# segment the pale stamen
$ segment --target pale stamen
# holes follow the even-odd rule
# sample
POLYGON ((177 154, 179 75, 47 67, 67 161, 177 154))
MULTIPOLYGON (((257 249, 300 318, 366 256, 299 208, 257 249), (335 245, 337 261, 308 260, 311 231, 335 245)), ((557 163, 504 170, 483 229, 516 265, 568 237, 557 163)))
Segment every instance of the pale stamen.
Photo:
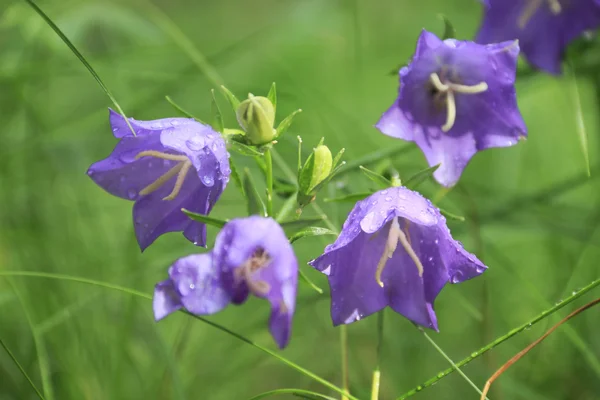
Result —
POLYGON ((406 220, 405 231, 401 230, 397 217, 392 220, 392 221, 383 253, 378 263, 375 275, 376 282, 383 288, 384 284, 381 279, 382 274, 387 262, 393 255, 397 247, 398 242, 400 242, 416 266, 418 271, 419 277, 423 276, 424 269, 422 264, 411 245, 409 231, 408 233, 409 222, 406 220))
POLYGON ((384 287, 384 284, 381 279, 382 273, 389 258, 392 258, 393 254, 397 248, 398 238, 398 232, 402 232, 399 225, 397 216, 392 221, 388 235, 383 253, 378 263, 375 275, 375 278, 380 287, 384 287))
POLYGON ((163 198, 163 200, 172 200, 176 198, 182 187, 188 172, 192 166, 191 160, 186 155, 177 155, 151 150, 147 150, 137 154, 135 158, 138 159, 142 157, 153 157, 165 160, 174 161, 179 161, 179 163, 172 167, 172 168, 149 185, 142 189, 139 193, 141 196, 149 194, 157 190, 173 177, 177 174, 177 178, 173 189, 169 195, 163 198))
POLYGON ((560 1, 558 0, 529 0, 523 11, 519 17, 517 22, 519 29, 524 29, 527 25, 533 16, 539 9, 544 2, 545 1, 550 9, 552 14, 557 15, 562 12, 562 7, 560 1))
POLYGON ((432 73, 430 76, 430 81, 433 86, 438 92, 446 95, 446 107, 447 111, 445 124, 441 126, 442 131, 447 132, 454 126, 456 118, 456 108, 455 93, 466 94, 478 94, 487 91, 488 87, 487 83, 483 82, 473 85, 466 85, 449 82, 442 82, 437 73, 432 73))
POLYGON ((270 284, 262 280, 253 279, 252 275, 258 270, 268 265, 271 259, 267 253, 263 250, 259 249, 243 264, 235 270, 234 275, 237 282, 242 281, 246 282, 249 290, 256 295, 266 295, 271 289, 270 284))

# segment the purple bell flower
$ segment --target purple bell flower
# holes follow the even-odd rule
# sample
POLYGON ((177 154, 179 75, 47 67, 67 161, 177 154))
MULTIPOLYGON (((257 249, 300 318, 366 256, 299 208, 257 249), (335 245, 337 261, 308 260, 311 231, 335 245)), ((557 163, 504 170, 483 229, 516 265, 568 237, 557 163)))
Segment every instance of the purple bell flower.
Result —
POLYGON ((205 215, 209 213, 228 183, 230 170, 225 141, 213 129, 192 119, 182 118, 170 118, 148 121, 128 119, 137 136, 133 135, 124 117, 110 109, 110 123, 114 134, 120 141, 108 157, 91 165, 87 173, 98 185, 115 196, 134 201, 133 216, 136 237, 142 251, 164 233, 182 231, 185 237, 196 245, 206 246, 206 228, 204 224, 190 219, 182 212, 182 208, 205 215))
POLYGON ((433 308, 434 300, 447 283, 459 283, 482 274, 488 268, 473 255, 464 250, 461 244, 452 238, 445 219, 431 202, 415 192, 403 187, 395 187, 377 192, 364 200, 358 202, 350 213, 337 240, 325 248, 324 254, 308 263, 328 276, 332 296, 331 313, 334 325, 351 323, 389 306, 395 311, 417 324, 437 330, 437 319, 433 308))
POLYGON ((433 34, 424 30, 418 39, 416 51, 410 64, 400 70, 400 86, 398 99, 382 116, 375 126, 383 133, 389 136, 415 142, 422 150, 430 166, 441 164, 434 174, 437 181, 444 186, 454 186, 470 160, 477 152, 488 148, 512 146, 527 134, 527 129, 518 109, 514 84, 519 47, 516 41, 485 45, 451 39, 441 40, 433 34))
POLYGON ((271 218, 252 216, 247 218, 235 219, 228 222, 219 233, 212 253, 184 257, 175 262, 169 270, 169 279, 156 285, 153 305, 156 321, 183 307, 193 314, 203 315, 216 313, 230 303, 241 304, 245 302, 250 294, 268 300, 271 306, 270 331, 279 348, 284 348, 289 341, 295 304, 298 268, 297 260, 281 226, 271 218))
POLYGON ((476 38, 478 43, 489 43, 501 41, 518 39, 521 48, 527 60, 536 67, 553 74, 561 74, 561 59, 567 45, 581 35, 584 31, 594 29, 600 26, 600 0, 483 0, 485 12, 482 24, 476 38))

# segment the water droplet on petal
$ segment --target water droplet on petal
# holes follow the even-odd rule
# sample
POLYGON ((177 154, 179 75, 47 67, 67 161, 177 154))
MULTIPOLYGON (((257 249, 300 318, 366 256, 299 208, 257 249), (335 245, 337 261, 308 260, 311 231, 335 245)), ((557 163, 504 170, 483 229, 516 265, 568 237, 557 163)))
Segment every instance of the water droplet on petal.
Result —
POLYGON ((383 195, 387 194, 388 192, 387 188, 386 190, 384 190, 380 193, 383 195))
POLYGON ((385 201, 387 201, 388 202, 392 200, 392 197, 388 196, 386 198, 385 196, 385 201))
POLYGON ((477 266, 476 268, 476 272, 479 273, 483 273, 486 269, 485 267, 481 266, 477 266))
POLYGON ((201 150, 204 146, 205 145, 204 140, 201 136, 195 136, 186 141, 186 144, 189 149, 193 151, 197 151, 201 150))
POLYGON ((132 189, 128 189, 127 194, 128 198, 133 200, 137 195, 138 194, 136 190, 132 189))
POLYGON ((213 177, 209 175, 206 175, 202 177, 202 181, 205 185, 210 187, 214 185, 214 181, 213 177))

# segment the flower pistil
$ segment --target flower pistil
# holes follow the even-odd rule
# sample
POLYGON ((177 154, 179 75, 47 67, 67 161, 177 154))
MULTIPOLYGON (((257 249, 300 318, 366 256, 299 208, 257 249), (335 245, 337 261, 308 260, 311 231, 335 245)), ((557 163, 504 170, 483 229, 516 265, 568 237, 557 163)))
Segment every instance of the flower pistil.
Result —
POLYGON ((263 280, 257 280, 253 278, 253 274, 259 270, 267 266, 271 262, 271 258, 267 252, 263 248, 258 248, 248 260, 235 270, 235 276, 236 282, 244 281, 247 285, 249 289, 253 294, 262 296, 267 294, 271 289, 269 283, 263 280))
POLYGON ((390 227, 384 250, 377 266, 375 278, 380 287, 384 287, 384 284, 381 279, 382 273, 386 265, 388 259, 392 257, 397 247, 398 242, 400 242, 409 256, 413 261, 418 269, 419 277, 422 277, 424 269, 422 264, 411 245, 410 241, 410 237, 408 234, 408 221, 406 221, 405 230, 404 232, 401 228, 397 216, 392 221, 390 227))
POLYGON ((149 194, 155 191, 161 187, 170 179, 177 174, 177 178, 173 189, 169 195, 162 199, 169 201, 175 199, 179 193, 183 185, 186 176, 192 166, 191 160, 185 155, 177 155, 151 150, 147 150, 137 154, 135 158, 138 159, 142 157, 153 157, 170 161, 177 161, 179 162, 168 171, 153 182, 142 189, 139 193, 141 196, 149 194))
POLYGON ((518 22, 518 27, 523 30, 527 25, 530 20, 542 5, 545 1, 553 15, 559 15, 562 11, 562 7, 559 0, 528 0, 528 3, 519 17, 518 22))
POLYGON ((438 74, 434 72, 430 74, 430 81, 436 91, 435 96, 437 101, 441 95, 445 95, 447 115, 445 124, 441 128, 443 132, 448 132, 454 125, 456 118, 456 112, 455 93, 468 94, 477 94, 485 92, 488 88, 487 82, 481 82, 475 85, 466 85, 454 83, 446 80, 443 83, 438 74))

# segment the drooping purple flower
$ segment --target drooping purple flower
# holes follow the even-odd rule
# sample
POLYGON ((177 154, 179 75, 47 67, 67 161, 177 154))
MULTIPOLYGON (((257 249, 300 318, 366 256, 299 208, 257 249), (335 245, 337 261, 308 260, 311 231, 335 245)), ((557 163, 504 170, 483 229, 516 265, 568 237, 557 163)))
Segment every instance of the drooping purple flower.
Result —
POLYGON ((482 0, 485 7, 484 19, 475 40, 480 43, 491 43, 501 41, 518 39, 521 48, 527 60, 536 67, 553 74, 559 74, 561 70, 561 59, 565 49, 569 43, 581 35, 584 31, 594 29, 600 26, 600 0, 482 0))
POLYGON ((451 39, 441 40, 433 34, 424 30, 418 39, 416 51, 410 64, 400 70, 400 86, 398 99, 382 116, 375 126, 384 134, 416 143, 422 150, 430 166, 441 164, 434 174, 437 181, 445 186, 453 186, 470 160, 477 152, 488 148, 512 146, 527 134, 526 127, 518 109, 514 84, 519 47, 516 41, 485 45, 451 39))
POLYGON ((269 300, 271 307, 270 332, 281 349, 289 342, 296 295, 298 267, 294 252, 279 224, 270 218, 252 217, 231 220, 226 224, 218 235, 212 253, 185 257, 176 261, 169 270, 169 279, 157 284, 154 295, 154 308, 155 318, 159 320, 182 307, 192 313, 200 315, 212 314, 219 311, 230 303, 241 304, 245 302, 250 294, 269 300))
POLYGON ((124 117, 110 109, 110 122, 114 136, 120 140, 111 154, 105 159, 91 165, 87 173, 98 185, 115 196, 134 201, 133 216, 135 231, 140 248, 144 250, 161 235, 168 232, 182 231, 185 237, 196 245, 204 246, 206 242, 206 228, 204 224, 190 219, 182 212, 182 208, 205 215, 209 213, 228 183, 230 170, 225 141, 213 129, 192 119, 182 118, 170 118, 148 121, 128 119, 137 136, 133 135, 124 117))
POLYGON ((341 233, 335 242, 325 248, 324 254, 308 263, 328 276, 332 296, 331 313, 334 325, 348 324, 381 310, 387 306, 419 325, 438 330, 437 319, 433 307, 435 299, 446 283, 459 283, 482 274, 487 267, 473 255, 464 250, 461 244, 453 239, 443 217, 437 208, 419 194, 403 187, 396 187, 380 191, 357 203, 345 222, 341 233))

